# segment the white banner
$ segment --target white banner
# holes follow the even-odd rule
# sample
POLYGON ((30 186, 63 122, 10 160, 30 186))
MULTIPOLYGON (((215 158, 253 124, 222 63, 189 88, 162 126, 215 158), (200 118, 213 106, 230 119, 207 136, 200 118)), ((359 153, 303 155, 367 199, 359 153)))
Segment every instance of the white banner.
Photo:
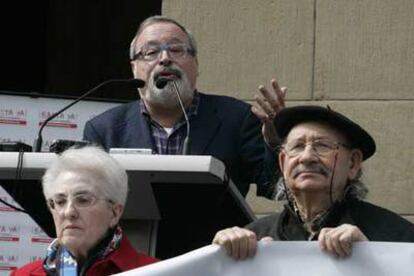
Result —
POLYGON ((219 246, 211 245, 168 260, 119 274, 123 276, 159 276, 163 275, 174 276, 223 276, 244 276, 282 276, 286 275, 305 276, 341 275, 386 276, 392 275, 405 276, 414 276, 414 243, 359 242, 354 244, 352 255, 346 258, 338 258, 321 250, 316 242, 260 242, 258 248, 256 257, 241 261, 236 261, 227 256, 219 246))

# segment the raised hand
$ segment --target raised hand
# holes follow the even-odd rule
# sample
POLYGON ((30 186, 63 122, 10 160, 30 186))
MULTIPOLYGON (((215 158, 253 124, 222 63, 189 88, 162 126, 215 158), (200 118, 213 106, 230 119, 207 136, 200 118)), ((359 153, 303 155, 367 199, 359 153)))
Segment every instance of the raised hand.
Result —
POLYGON ((273 120, 277 113, 281 111, 285 106, 285 100, 287 89, 286 87, 280 87, 278 83, 275 79, 272 79, 271 82, 272 89, 268 89, 262 85, 259 86, 259 92, 254 96, 255 102, 251 109, 254 114, 260 119, 263 124, 262 133, 267 144, 271 147, 275 147, 280 142, 275 128, 273 122, 273 120))

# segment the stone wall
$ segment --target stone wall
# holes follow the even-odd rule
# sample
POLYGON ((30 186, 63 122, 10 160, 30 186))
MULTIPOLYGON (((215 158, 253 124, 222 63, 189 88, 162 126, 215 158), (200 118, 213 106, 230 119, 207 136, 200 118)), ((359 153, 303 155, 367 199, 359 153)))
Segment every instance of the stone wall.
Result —
MULTIPOLYGON (((163 14, 177 19, 193 32, 198 42, 200 71, 198 89, 212 93, 232 96, 250 102, 259 84, 269 85, 270 77, 276 77, 282 85, 288 86, 288 105, 307 104, 329 105, 363 125, 376 139, 378 150, 374 157, 365 163, 364 180, 370 188, 368 200, 397 212, 414 221, 414 141, 414 10, 414 1, 409 0, 250 0, 163 0, 163 14)), ((255 197, 253 186, 247 200, 258 215, 268 213, 280 208, 280 204, 255 197)))

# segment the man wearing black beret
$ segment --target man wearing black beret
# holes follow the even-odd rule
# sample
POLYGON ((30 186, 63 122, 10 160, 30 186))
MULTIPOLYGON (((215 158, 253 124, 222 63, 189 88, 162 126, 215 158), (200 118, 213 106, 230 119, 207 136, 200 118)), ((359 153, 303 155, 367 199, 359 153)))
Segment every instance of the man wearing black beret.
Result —
POLYGON ((283 177, 284 191, 287 202, 283 211, 257 220, 244 228, 234 227, 219 231, 212 242, 224 246, 229 255, 241 259, 255 255, 257 240, 265 239, 286 241, 317 240, 322 249, 338 256, 347 256, 351 253, 352 243, 359 241, 371 241, 414 242, 414 225, 393 212, 363 201, 367 191, 366 186, 359 180, 362 173, 361 166, 363 161, 369 158, 375 153, 376 147, 375 142, 369 133, 360 126, 343 115, 330 109, 317 106, 298 106, 285 109, 278 113, 274 121, 277 132, 283 141, 279 154, 279 164, 283 177))

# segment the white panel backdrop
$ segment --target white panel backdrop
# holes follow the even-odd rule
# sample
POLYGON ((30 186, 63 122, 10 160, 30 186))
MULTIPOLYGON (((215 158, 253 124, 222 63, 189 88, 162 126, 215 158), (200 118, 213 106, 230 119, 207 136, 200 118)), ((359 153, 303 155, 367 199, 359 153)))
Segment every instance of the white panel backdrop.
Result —
MULTIPOLYGON (((0 276, 5 275, 9 275, 11 270, 33 260, 44 257, 47 245, 51 240, 33 221, 28 215, 13 210, 0 203, 0 276)), ((56 99, 48 98, 34 98, 23 96, 18 96, 0 95, 0 142, 18 141, 23 142, 29 145, 33 145, 34 140, 38 133, 39 125, 49 116, 72 101, 70 100, 56 99)), ((114 103, 90 101, 82 101, 75 105, 53 120, 43 129, 43 146, 42 151, 48 151, 49 146, 54 139, 62 139, 81 140, 83 129, 85 122, 94 116, 118 104, 114 103)), ((16 205, 12 198, 0 187, 0 196, 3 200, 16 205)))

